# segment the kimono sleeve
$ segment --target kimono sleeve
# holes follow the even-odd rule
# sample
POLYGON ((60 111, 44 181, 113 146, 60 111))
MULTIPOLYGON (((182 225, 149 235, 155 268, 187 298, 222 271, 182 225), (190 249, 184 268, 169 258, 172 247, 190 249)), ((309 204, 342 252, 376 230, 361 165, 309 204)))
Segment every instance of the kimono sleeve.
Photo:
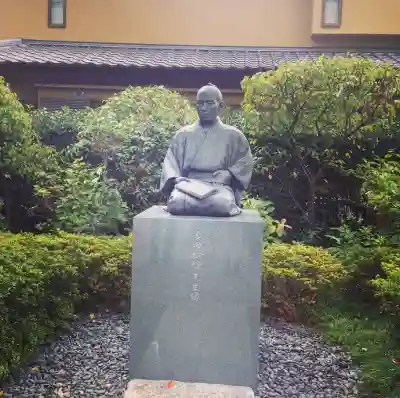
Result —
POLYGON ((178 133, 171 141, 164 160, 161 173, 160 184, 159 188, 162 194, 169 195, 173 189, 174 183, 175 178, 182 176, 182 169, 185 143, 180 134, 178 133))
POLYGON ((231 155, 230 164, 229 170, 235 180, 236 185, 238 190, 242 190, 243 191, 247 189, 250 183, 252 175, 253 163, 252 155, 250 146, 246 138, 243 133, 239 132, 238 133, 233 146, 231 155))

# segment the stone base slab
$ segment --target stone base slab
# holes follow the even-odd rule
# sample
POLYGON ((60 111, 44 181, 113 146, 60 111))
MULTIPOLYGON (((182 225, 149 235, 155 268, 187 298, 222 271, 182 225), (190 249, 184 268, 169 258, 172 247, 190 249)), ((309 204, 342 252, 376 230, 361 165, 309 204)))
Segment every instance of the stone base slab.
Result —
POLYGON ((172 398, 206 398, 210 397, 215 398, 254 398, 254 393, 252 389, 247 387, 231 386, 216 384, 194 383, 185 383, 177 381, 157 381, 136 379, 129 382, 128 387, 124 395, 124 398, 172 398))

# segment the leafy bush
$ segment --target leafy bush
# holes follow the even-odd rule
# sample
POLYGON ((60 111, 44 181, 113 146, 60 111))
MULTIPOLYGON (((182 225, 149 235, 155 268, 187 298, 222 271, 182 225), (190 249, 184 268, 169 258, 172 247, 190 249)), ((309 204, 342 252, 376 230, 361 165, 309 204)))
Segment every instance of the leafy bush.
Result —
POLYGON ((70 146, 76 143, 78 134, 82 126, 83 121, 87 116, 90 111, 89 109, 81 110, 76 110, 65 107, 63 109, 54 111, 48 111, 44 108, 32 110, 31 115, 33 127, 38 134, 40 139, 43 144, 54 147, 59 151, 63 152, 70 146))
POLYGON ((390 151, 387 155, 382 158, 375 158, 375 160, 370 162, 365 162, 358 168, 358 172, 362 179, 362 192, 367 205, 373 207, 378 214, 385 219, 384 229, 379 236, 380 239, 377 246, 376 241, 372 245, 378 253, 379 259, 379 270, 371 279, 371 285, 376 289, 375 293, 383 300, 383 308, 392 312, 400 314, 400 200, 400 156, 390 151))
POLYGON ((32 122, 29 115, 14 93, 10 91, 3 78, 0 76, 0 197, 2 205, 3 221, 4 227, 13 230, 31 230, 35 228, 36 220, 45 217, 41 210, 42 205, 41 200, 34 195, 33 184, 45 186, 49 180, 49 176, 58 172, 58 155, 52 148, 41 145, 37 134, 32 127, 32 122))
POLYGON ((19 101, 15 93, 11 92, 8 86, 2 77, 0 77, 0 133, 1 159, 1 168, 7 167, 16 173, 31 176, 30 167, 34 168, 35 164, 29 164, 26 160, 34 161, 31 157, 37 148, 37 138, 32 128, 30 116, 19 101), (24 159, 24 155, 30 155, 28 159, 24 159), (30 148, 32 144, 35 148, 30 148))
POLYGON ((97 109, 73 110, 67 108, 53 112, 42 109, 31 112, 34 127, 38 132, 43 143, 57 150, 57 168, 51 172, 47 170, 41 174, 44 183, 36 184, 35 192, 48 214, 47 218, 36 225, 36 229, 49 231, 53 227, 76 233, 87 233, 96 234, 124 232, 129 226, 128 221, 132 214, 145 209, 159 200, 158 187, 162 163, 171 137, 180 127, 194 121, 195 113, 188 100, 176 93, 161 87, 131 87, 111 98, 97 109))
POLYGON ((50 177, 45 187, 37 187, 36 192, 39 196, 45 198, 48 207, 52 213, 52 226, 73 233, 88 233, 94 235, 113 233, 119 233, 126 225, 129 213, 127 206, 115 185, 115 181, 107 177, 107 172, 102 164, 94 169, 80 159, 75 159, 76 151, 74 146, 77 142, 79 131, 85 127, 85 121, 92 110, 88 109, 82 110, 73 110, 66 107, 61 110, 49 112, 45 109, 35 110, 31 113, 34 127, 39 133, 43 143, 56 148, 59 154, 59 168, 56 175, 50 177))
POLYGON ((195 112, 189 101, 184 97, 163 87, 131 87, 112 97, 101 106, 89 113, 78 136, 78 142, 73 149, 75 156, 83 156, 91 165, 103 164, 110 176, 118 181, 118 189, 132 210, 136 212, 144 209, 157 202, 158 198, 158 187, 162 163, 170 140, 173 134, 184 125, 191 123, 195 120, 195 112))
POLYGON ((386 222, 383 228, 367 226, 350 226, 346 224, 336 229, 337 236, 331 236, 338 246, 332 249, 350 271, 352 276, 351 290, 362 293, 367 298, 368 294, 380 297, 382 308, 392 313, 400 313, 400 241, 399 224, 400 206, 400 175, 399 156, 393 153, 388 153, 384 158, 377 158, 373 161, 366 161, 358 167, 357 174, 362 180, 362 191, 366 204, 374 209, 386 222))
POLYGON ((400 286, 399 282, 400 272, 400 248, 398 231, 391 231, 384 233, 370 226, 362 226, 355 229, 345 223, 343 226, 334 230, 335 235, 328 235, 335 241, 336 245, 331 248, 330 252, 338 258, 343 264, 349 275, 346 288, 346 296, 352 299, 356 299, 373 304, 381 304, 382 309, 389 312, 398 312, 400 308, 400 286), (380 298, 379 303, 375 298, 380 298))
POLYGON ((98 304, 103 302, 112 303, 124 302, 129 296, 131 246, 130 238, 97 238, 86 236, 77 236, 63 233, 56 236, 42 235, 1 233, 0 238, 0 311, 1 317, 0 340, 0 379, 6 377, 11 369, 27 359, 36 348, 59 329, 69 323, 74 311, 90 299, 98 304))
POLYGON ((286 224, 286 219, 278 220, 273 219, 272 214, 274 212, 275 208, 271 201, 254 198, 246 195, 243 201, 243 207, 250 210, 254 210, 258 212, 264 222, 264 243, 279 242, 286 234, 286 230, 292 228, 286 224))
POLYGON ((366 161, 358 168, 359 174, 363 181, 362 188, 362 192, 368 205, 372 206, 379 212, 385 214, 385 213, 400 214, 400 156, 393 153, 389 153, 383 158, 377 158, 373 161, 366 161))
POLYGON ((29 114, 18 100, 17 96, 8 87, 2 77, 0 77, 0 128, 1 168, 6 170, 10 173, 14 173, 21 176, 32 179, 39 177, 45 165, 50 164, 54 153, 51 149, 40 145, 38 137, 32 126, 32 122, 29 114))
MULTIPOLYGON (((392 135, 392 126, 395 119, 395 99, 400 87, 400 72, 390 64, 377 63, 369 59, 336 57, 330 58, 322 57, 315 61, 306 60, 281 64, 276 70, 256 74, 243 80, 242 85, 244 92, 244 111, 257 165, 257 173, 262 176, 261 185, 273 185, 280 200, 285 193, 288 206, 294 208, 302 217, 304 228, 314 231, 317 226, 316 198, 320 195, 330 193, 332 188, 329 178, 341 175, 343 185, 343 176, 364 158, 372 156, 381 139, 392 135)), ((275 203, 280 203, 274 197, 270 196, 275 203)), ((292 219, 288 222, 293 225, 292 219)))
POLYGON ((342 264, 332 255, 324 249, 300 244, 289 244, 275 243, 265 247, 263 262, 263 296, 268 309, 277 315, 282 316, 288 320, 298 319, 302 306, 315 302, 317 294, 326 294, 345 278, 346 273, 342 264))
POLYGON ((55 215, 54 224, 56 227, 68 232, 79 233, 88 233, 93 235, 114 233, 118 234, 122 225, 126 224, 129 212, 126 204, 112 182, 106 177, 104 167, 100 166, 95 169, 88 168, 84 162, 79 161, 75 161, 66 170, 62 172, 63 178, 59 181, 59 185, 51 187, 51 191, 48 189, 38 189, 38 193, 45 197, 48 197, 54 201, 54 211, 55 215))
POLYGON ((388 251, 382 255, 381 260, 382 273, 374 278, 371 282, 373 286, 377 289, 377 295, 384 298, 396 307, 398 312, 400 309, 400 248, 388 251))

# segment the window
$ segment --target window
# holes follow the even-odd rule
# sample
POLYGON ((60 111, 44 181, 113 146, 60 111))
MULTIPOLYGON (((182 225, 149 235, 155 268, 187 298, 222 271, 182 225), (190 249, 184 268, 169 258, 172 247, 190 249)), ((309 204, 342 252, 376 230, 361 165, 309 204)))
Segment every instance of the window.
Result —
POLYGON ((91 104, 89 99, 83 99, 63 98, 41 97, 39 99, 39 108, 45 108, 50 111, 60 110, 64 107, 68 107, 71 109, 85 109, 86 107, 90 107, 91 104))
POLYGON ((66 24, 66 0, 48 0, 48 26, 52 28, 65 28, 66 24))
POLYGON ((323 0, 322 23, 322 27, 334 27, 339 28, 341 24, 342 8, 342 0, 323 0))

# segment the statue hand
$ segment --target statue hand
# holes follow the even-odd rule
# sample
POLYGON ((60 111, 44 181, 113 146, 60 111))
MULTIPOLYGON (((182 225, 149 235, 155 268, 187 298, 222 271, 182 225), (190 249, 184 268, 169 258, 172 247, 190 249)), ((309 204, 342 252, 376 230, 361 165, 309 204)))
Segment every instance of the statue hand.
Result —
POLYGON ((212 175, 214 176, 212 177, 221 177, 225 179, 225 178, 229 178, 231 175, 229 171, 228 170, 221 169, 214 171, 212 175))

